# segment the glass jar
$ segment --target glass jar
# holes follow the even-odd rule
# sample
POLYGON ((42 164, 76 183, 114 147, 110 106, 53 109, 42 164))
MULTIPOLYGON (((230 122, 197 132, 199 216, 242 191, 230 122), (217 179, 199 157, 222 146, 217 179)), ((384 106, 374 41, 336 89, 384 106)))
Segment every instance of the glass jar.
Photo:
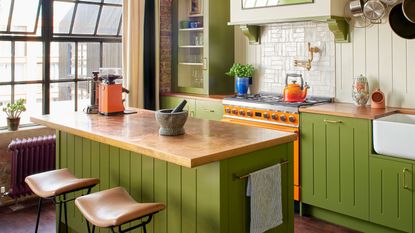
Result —
POLYGON ((362 75, 359 76, 354 78, 353 82, 352 93, 352 97, 355 105, 358 106, 365 106, 367 103, 369 99, 369 86, 368 81, 366 77, 362 75))

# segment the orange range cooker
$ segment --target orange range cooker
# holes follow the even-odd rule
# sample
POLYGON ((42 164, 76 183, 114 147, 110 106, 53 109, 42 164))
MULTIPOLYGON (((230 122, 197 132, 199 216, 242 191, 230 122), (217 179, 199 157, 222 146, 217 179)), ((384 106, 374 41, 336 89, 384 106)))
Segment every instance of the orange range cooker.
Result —
POLYGON ((259 94, 255 95, 250 95, 241 97, 237 96, 228 97, 223 100, 224 110, 224 114, 223 121, 242 125, 259 127, 278 130, 297 134, 297 139, 294 143, 294 200, 300 201, 300 191, 301 187, 300 174, 300 152, 299 111, 299 107, 305 106, 309 106, 324 103, 332 102, 332 98, 321 98, 314 97, 306 99, 304 102, 284 102, 282 97, 273 95, 263 94, 259 94))

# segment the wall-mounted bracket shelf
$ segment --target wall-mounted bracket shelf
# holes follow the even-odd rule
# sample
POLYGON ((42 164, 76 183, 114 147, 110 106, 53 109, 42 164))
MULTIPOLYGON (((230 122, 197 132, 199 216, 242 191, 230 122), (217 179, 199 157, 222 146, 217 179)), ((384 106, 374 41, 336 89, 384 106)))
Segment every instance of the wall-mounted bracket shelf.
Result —
POLYGON ((238 25, 242 31, 244 35, 248 38, 250 44, 260 44, 260 27, 269 24, 283 23, 294 22, 304 22, 308 21, 321 22, 326 22, 330 31, 334 34, 334 39, 336 43, 346 43, 350 42, 349 29, 349 25, 344 17, 332 16, 328 16, 326 17, 318 17, 304 18, 288 19, 268 21, 246 22, 232 22, 227 25, 238 25))

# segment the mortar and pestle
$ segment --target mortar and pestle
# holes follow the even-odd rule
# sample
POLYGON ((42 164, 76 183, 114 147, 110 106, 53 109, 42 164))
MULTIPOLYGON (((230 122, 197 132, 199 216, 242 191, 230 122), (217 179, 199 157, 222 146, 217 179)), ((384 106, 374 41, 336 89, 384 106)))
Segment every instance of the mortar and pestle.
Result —
POLYGON ((159 133, 160 135, 165 136, 175 136, 182 135, 186 132, 185 131, 183 127, 188 117, 188 111, 183 109, 187 103, 187 102, 188 101, 184 100, 182 102, 173 109, 165 109, 156 111, 156 119, 160 126, 159 133))

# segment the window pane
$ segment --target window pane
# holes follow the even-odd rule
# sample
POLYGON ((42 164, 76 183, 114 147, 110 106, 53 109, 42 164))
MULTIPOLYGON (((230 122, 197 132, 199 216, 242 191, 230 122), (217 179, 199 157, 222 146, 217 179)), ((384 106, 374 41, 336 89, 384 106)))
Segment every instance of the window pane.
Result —
MULTIPOLYGON (((7 85, 8 86, 0 86, 0 105, 3 104, 0 107, 1 108, 8 103, 11 103, 11 86, 7 85)), ((3 127, 7 125, 6 116, 6 114, 5 113, 1 111, 0 116, 0 127, 3 127)))
POLYGON ((61 2, 55 1, 54 4, 54 33, 69 33, 71 23, 73 15, 73 12, 75 4, 73 3, 65 2, 61 2))
POLYGON ((122 12, 122 8, 120 7, 104 6, 102 10, 101 16, 98 29, 97 34, 106 35, 117 35, 118 31, 119 23, 121 18, 122 12))
POLYGON ((10 6, 11 0, 1 0, 0 3, 0 31, 6 31, 7 29, 8 19, 10 10, 10 6))
POLYGON ((11 31, 28 32, 33 32, 35 28, 38 8, 39 4, 39 0, 29 0, 31 1, 23 0, 15 0, 14 4, 14 8, 12 16, 11 31))
POLYGON ((74 107, 75 87, 74 83, 53 83, 50 87, 50 112, 52 113, 71 112, 75 110, 74 107))
POLYGON ((112 67, 121 68, 122 66, 122 44, 120 43, 105 43, 103 46, 103 67, 112 67))
POLYGON ((105 0, 105 3, 122 4, 122 0, 105 0))
POLYGON ((78 7, 76 13, 73 29, 73 34, 94 34, 99 10, 99 5, 85 4, 78 4, 78 7))
POLYGON ((78 85, 78 111, 84 111, 90 104, 90 88, 91 82, 87 81, 85 82, 79 82, 78 85))
POLYGON ((15 80, 17 81, 40 80, 42 80, 42 75, 43 53, 42 42, 15 42, 15 80))
POLYGON ((11 42, 6 42, 0 41, 0 72, 1 76, 0 77, 0 82, 7 82, 11 81, 11 42))
POLYGON ((52 80, 65 79, 75 79, 75 43, 67 42, 55 42, 51 44, 50 66, 51 78, 52 80))
POLYGON ((78 78, 82 79, 84 78, 91 77, 93 71, 98 71, 100 67, 100 44, 98 43, 79 43, 78 46, 78 78))
POLYGON ((26 108, 27 108, 26 112, 22 113, 21 118, 21 124, 31 123, 30 122, 30 116, 35 115, 41 115, 42 113, 42 84, 26 84, 24 85, 16 85, 15 88, 15 101, 19 99, 26 99, 27 103, 26 104, 26 108))

